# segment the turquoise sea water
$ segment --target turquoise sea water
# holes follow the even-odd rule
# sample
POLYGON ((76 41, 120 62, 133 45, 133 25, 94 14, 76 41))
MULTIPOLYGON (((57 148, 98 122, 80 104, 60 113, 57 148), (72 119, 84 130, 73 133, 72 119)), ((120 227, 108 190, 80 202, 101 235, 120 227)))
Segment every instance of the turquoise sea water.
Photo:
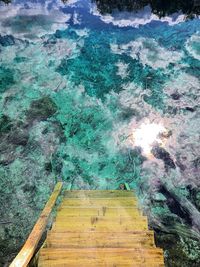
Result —
MULTIPOLYGON (((35 221, 56 181, 62 179, 66 186, 71 183, 73 189, 117 189, 120 183, 128 182, 136 191, 144 212, 148 215, 150 225, 157 232, 157 243, 165 249, 166 266, 199 266, 200 252, 200 220, 199 159, 200 144, 199 135, 200 119, 199 115, 200 87, 200 25, 198 16, 189 17, 179 8, 179 0, 175 9, 160 12, 164 16, 158 16, 148 4, 134 9, 112 7, 113 3, 97 2, 69 0, 64 2, 53 0, 41 1, 14 1, 8 4, 0 2, 0 149, 0 216, 0 256, 2 265, 16 254, 35 221), (152 124, 163 125, 168 132, 168 136, 161 145, 156 144, 150 156, 145 154, 144 147, 137 145, 133 135, 144 124, 152 124)), ((146 128, 141 134, 145 139, 151 134, 146 128)))

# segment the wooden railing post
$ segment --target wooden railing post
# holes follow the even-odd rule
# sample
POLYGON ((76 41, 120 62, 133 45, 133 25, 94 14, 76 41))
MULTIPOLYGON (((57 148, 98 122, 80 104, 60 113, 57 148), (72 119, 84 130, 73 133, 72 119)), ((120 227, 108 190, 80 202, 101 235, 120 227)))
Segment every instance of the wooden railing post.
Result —
POLYGON ((49 216, 54 206, 62 188, 62 182, 58 182, 55 187, 54 190, 45 206, 40 216, 32 230, 29 236, 24 245, 16 257, 10 265, 10 267, 26 267, 29 263, 33 256, 37 248, 39 242, 45 230, 46 226, 47 225, 49 216))

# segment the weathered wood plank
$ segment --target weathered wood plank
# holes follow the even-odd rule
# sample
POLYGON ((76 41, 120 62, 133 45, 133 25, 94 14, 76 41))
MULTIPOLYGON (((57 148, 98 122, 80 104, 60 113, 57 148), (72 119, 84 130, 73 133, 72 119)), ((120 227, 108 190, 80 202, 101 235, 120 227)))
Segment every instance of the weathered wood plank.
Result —
POLYGON ((64 233, 48 231, 47 235, 47 239, 50 238, 63 238, 76 239, 83 238, 87 239, 91 238, 92 239, 97 238, 95 239, 99 240, 107 238, 108 240, 111 239, 119 239, 124 238, 125 240, 128 238, 136 238, 140 236, 141 237, 153 238, 154 240, 154 231, 150 230, 146 230, 148 231, 138 231, 120 232, 121 231, 115 232, 91 232, 81 231, 77 233, 78 232, 68 232, 64 233))
POLYGON ((61 208, 68 206, 74 207, 72 206, 81 207, 89 207, 87 206, 94 207, 130 207, 137 207, 138 205, 137 201, 134 198, 130 197, 125 197, 121 198, 98 198, 84 198, 82 199, 78 198, 74 198, 64 199, 61 205, 61 208))
POLYGON ((72 224, 70 223, 55 223, 52 228, 52 231, 69 232, 80 232, 80 229, 82 229, 82 231, 88 231, 105 232, 112 231, 116 232, 121 230, 122 231, 126 232, 128 231, 145 230, 145 232, 148 228, 146 222, 133 222, 130 226, 130 224, 121 223, 123 224, 117 223, 109 223, 95 224, 93 225, 89 223, 88 224, 79 222, 81 223, 72 224))
POLYGON ((126 197, 132 197, 136 199, 136 198, 133 191, 121 190, 74 190, 70 191, 65 191, 64 195, 66 199, 67 198, 109 198, 126 197))
POLYGON ((47 238, 46 243, 46 247, 53 248, 95 248, 93 247, 100 248, 132 248, 138 247, 143 248, 151 248, 155 247, 153 235, 152 237, 140 235, 128 237, 130 236, 126 235, 125 237, 125 235, 120 238, 116 236, 113 238, 107 238, 106 234, 101 238, 91 237, 77 237, 79 238, 66 236, 64 237, 54 237, 52 236, 47 238))
POLYGON ((68 260, 76 258, 81 259, 88 259, 86 260, 95 259, 101 259, 105 262, 110 262, 118 260, 116 259, 127 261, 132 261, 140 263, 144 262, 147 260, 156 263, 162 263, 163 261, 163 251, 160 249, 156 248, 85 248, 77 249, 69 248, 71 249, 51 248, 45 248, 40 252, 40 256, 44 259, 56 260, 57 259, 64 259, 68 260))
MULTIPOLYGON (((146 261, 147 262, 139 263, 135 262, 132 260, 128 261, 130 262, 126 262, 123 260, 118 260, 115 262, 107 263, 109 262, 102 262, 102 260, 96 260, 90 259, 89 261, 87 260, 78 260, 80 259, 72 261, 71 260, 67 262, 67 267, 75 267, 79 266, 86 267, 111 267, 115 266, 120 267, 165 267, 164 263, 154 263, 146 261)), ((38 267, 66 267, 66 260, 58 259, 60 260, 44 260, 40 261, 38 267)))
POLYGON ((142 215, 142 212, 136 207, 128 207, 124 208, 112 207, 74 207, 64 206, 63 208, 59 207, 58 210, 57 214, 59 215, 70 216, 79 216, 77 217, 84 216, 130 216, 128 215, 132 216, 134 215, 137 216, 142 215))
POLYGON ((92 224, 90 225, 101 223, 111 223, 109 224, 117 223, 122 224, 126 223, 128 224, 132 224, 137 221, 138 222, 145 222, 148 224, 147 218, 143 216, 137 216, 133 217, 129 216, 113 217, 114 216, 109 217, 105 216, 90 216, 92 217, 86 216, 77 217, 69 216, 71 217, 60 216, 60 215, 56 217, 55 223, 67 223, 67 224, 71 223, 72 224, 77 223, 92 224))

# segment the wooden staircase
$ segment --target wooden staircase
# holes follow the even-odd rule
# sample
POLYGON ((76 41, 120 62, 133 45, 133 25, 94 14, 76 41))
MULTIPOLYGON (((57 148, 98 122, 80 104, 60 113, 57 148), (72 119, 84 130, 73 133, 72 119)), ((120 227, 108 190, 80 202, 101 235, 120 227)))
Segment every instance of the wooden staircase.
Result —
POLYGON ((83 191, 85 190, 77 191, 64 191, 64 198, 57 212, 57 216, 53 225, 52 229, 48 232, 46 240, 38 255, 38 267, 70 267, 74 266, 78 267, 119 266, 124 267, 128 266, 139 267, 163 267, 164 263, 163 250, 155 247, 153 231, 148 230, 148 225, 147 218, 141 214, 138 208, 138 204, 133 192, 124 190, 104 191, 83 191))

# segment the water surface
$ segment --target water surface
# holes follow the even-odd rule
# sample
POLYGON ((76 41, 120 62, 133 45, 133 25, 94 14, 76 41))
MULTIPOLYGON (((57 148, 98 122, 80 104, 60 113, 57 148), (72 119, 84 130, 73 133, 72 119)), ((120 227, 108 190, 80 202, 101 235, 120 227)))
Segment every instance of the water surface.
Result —
POLYGON ((71 182, 74 189, 117 189, 120 183, 128 182, 135 189, 144 211, 148 216, 150 225, 157 232, 157 243, 165 249, 166 266, 199 266, 200 252, 199 238, 200 230, 199 152, 200 148, 199 132, 200 122, 199 110, 200 82, 200 41, 199 6, 198 1, 170 1, 166 4, 162 4, 157 1, 130 2, 110 1, 69 0, 64 2, 56 0, 42 1, 16 1, 6 4, 0 1, 0 134, 1 138, 0 149, 0 199, 1 203, 0 240, 2 265, 16 254, 34 223, 56 181, 62 179, 66 186, 71 182), (146 140, 155 133, 159 129, 154 143, 150 146, 150 150, 144 146, 150 144, 146 140), (142 143, 136 138, 138 130, 142 137, 142 143))

